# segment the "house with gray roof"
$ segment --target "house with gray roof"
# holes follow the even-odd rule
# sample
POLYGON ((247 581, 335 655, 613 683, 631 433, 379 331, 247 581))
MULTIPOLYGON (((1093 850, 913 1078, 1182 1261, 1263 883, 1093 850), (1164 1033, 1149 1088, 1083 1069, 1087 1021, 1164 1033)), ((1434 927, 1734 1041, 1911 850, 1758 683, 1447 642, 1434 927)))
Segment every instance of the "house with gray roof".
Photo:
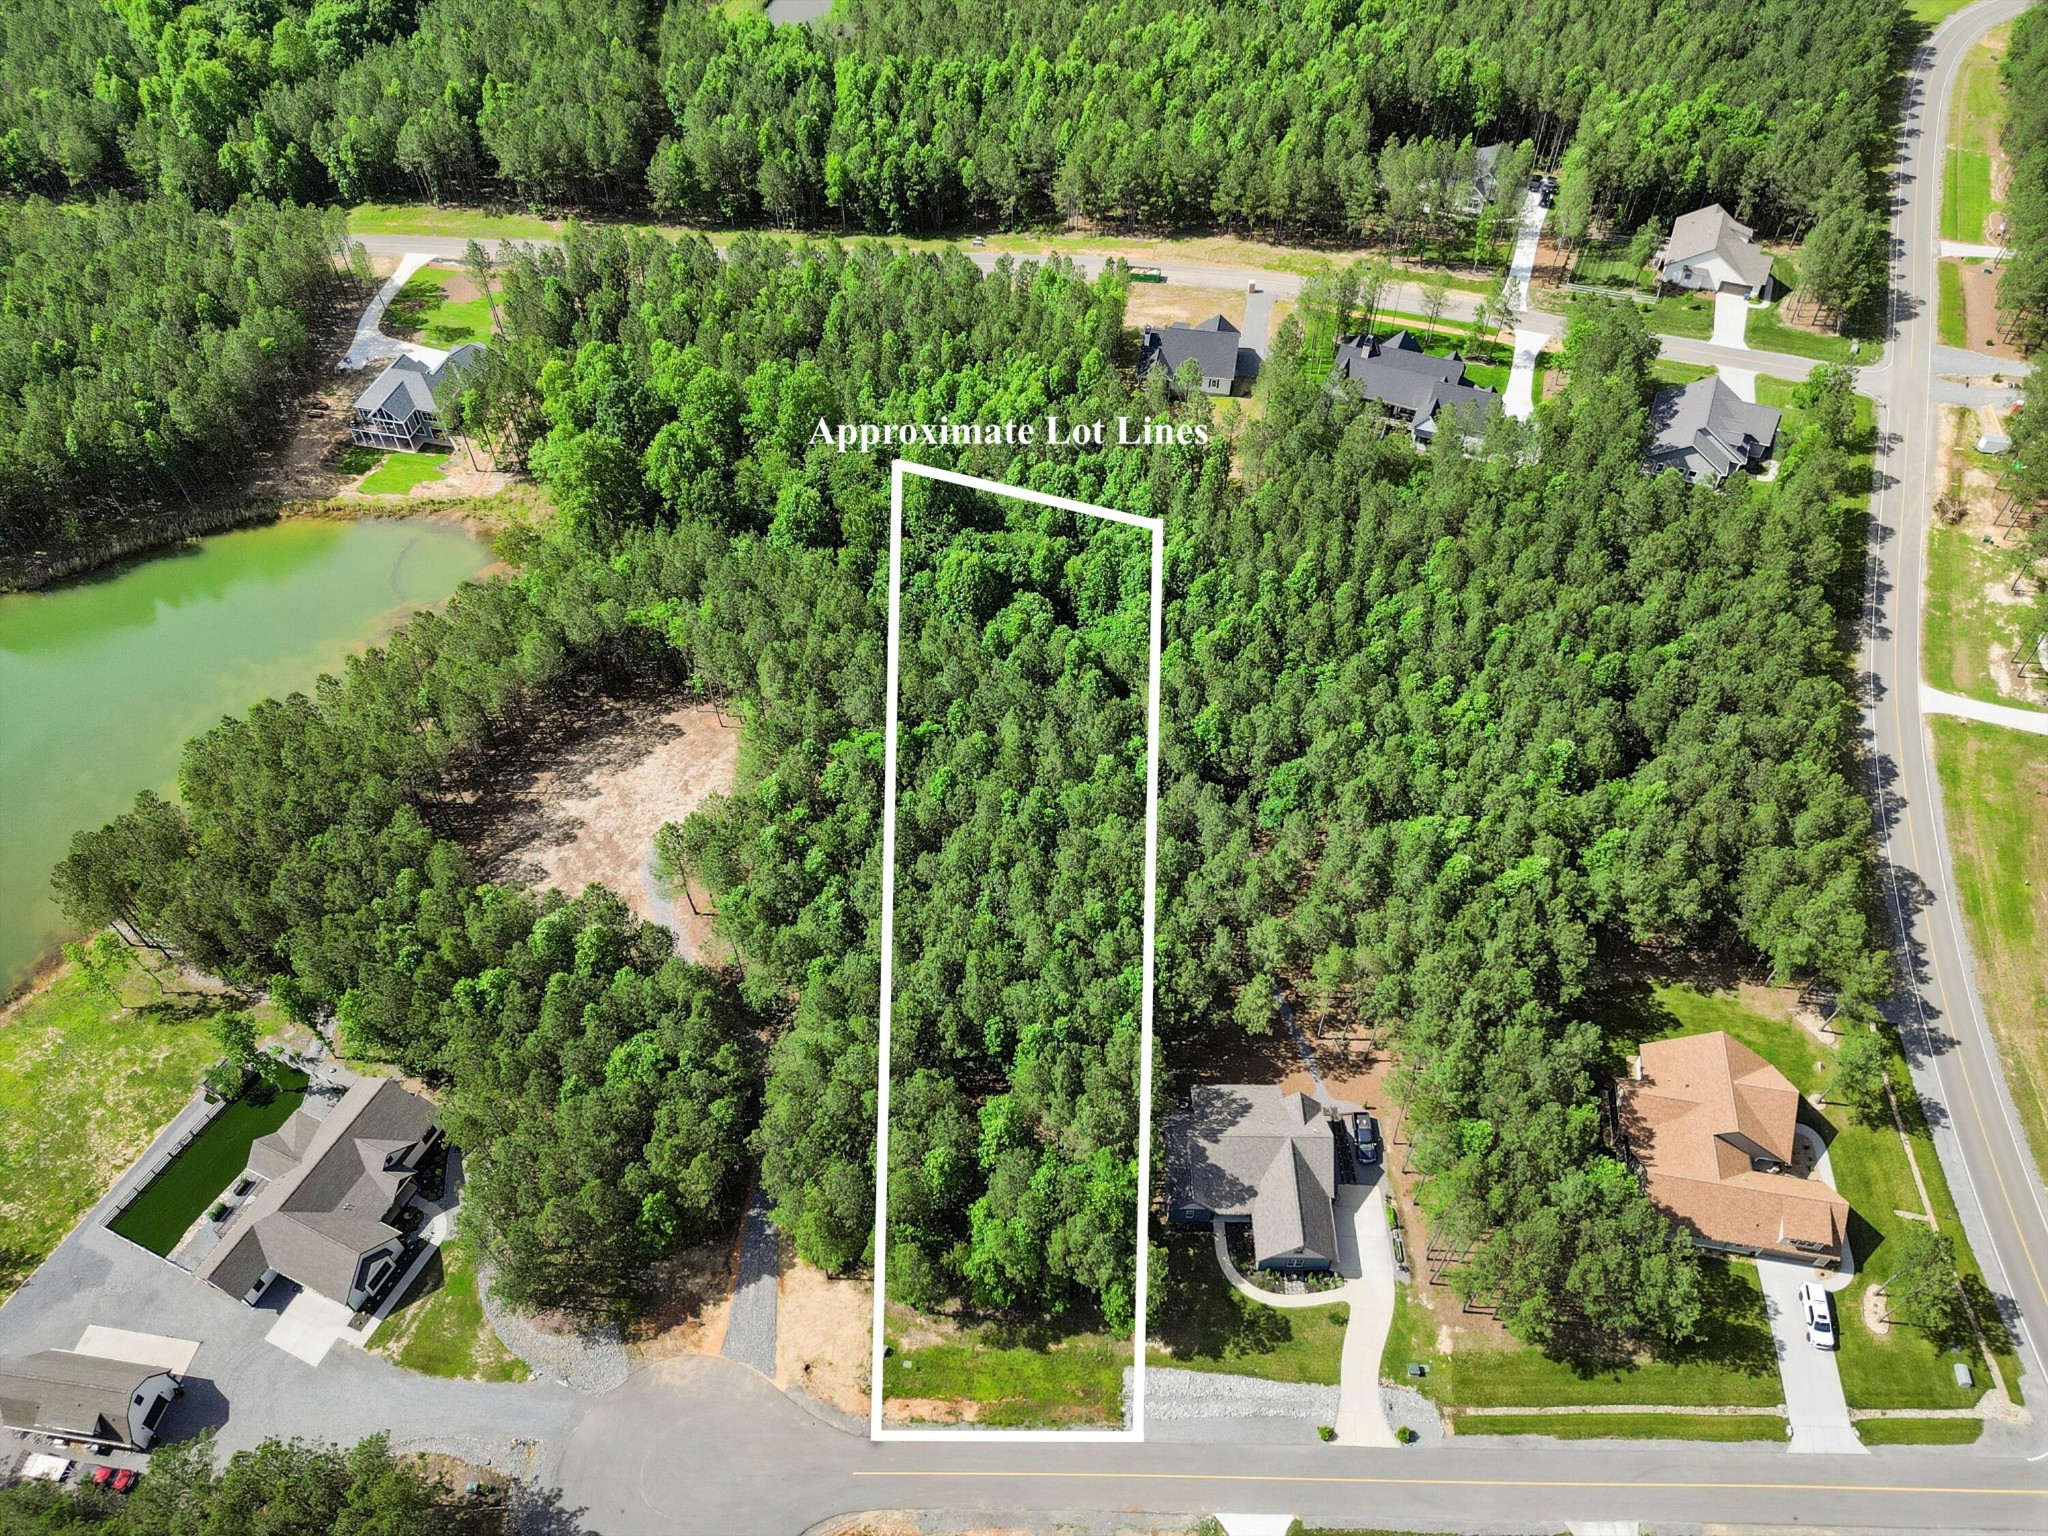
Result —
POLYGON ((408 354, 399 355, 361 394, 354 404, 350 432, 351 441, 362 446, 415 452, 424 447, 452 448, 453 444, 439 417, 436 393, 479 359, 487 349, 473 342, 455 349, 434 365, 408 354))
POLYGON ((162 1417, 178 1391, 177 1379, 160 1365, 119 1360, 71 1350, 49 1349, 27 1356, 0 1359, 0 1423, 19 1433, 91 1444, 101 1449, 147 1449, 153 1442, 162 1417))
POLYGON ((302 1108, 278 1130, 253 1142, 247 1171, 263 1184, 230 1218, 217 1245, 199 1269, 200 1278, 252 1305, 278 1276, 360 1311, 396 1276, 405 1239, 397 1218, 411 1198, 422 1166, 442 1140, 431 1104, 388 1078, 356 1082, 323 1119, 302 1108))
POLYGON ((1141 381, 1155 370, 1162 370, 1171 382, 1178 382, 1183 365, 1192 359, 1200 372, 1200 391, 1216 397, 1246 392, 1259 372, 1259 354, 1242 344, 1242 332, 1224 316, 1218 314, 1195 325, 1180 320, 1167 327, 1146 326, 1142 331, 1138 375, 1141 381))
POLYGON ((1382 405, 1393 417, 1406 423, 1418 443, 1427 443, 1445 420, 1453 423, 1468 443, 1482 435, 1489 419, 1500 407, 1496 391, 1466 383, 1464 359, 1455 352, 1446 357, 1428 354, 1414 335, 1404 330, 1384 338, 1368 334, 1339 337, 1330 384, 1382 405))
POLYGON ((1324 1106, 1300 1092, 1284 1092, 1275 1085, 1195 1085, 1188 1110, 1169 1117, 1165 1128, 1172 1221, 1187 1224, 1250 1222, 1256 1263, 1261 1268, 1291 1272, 1331 1270, 1338 1258, 1335 1204, 1338 1183, 1336 1133, 1324 1106))
POLYGON ((1755 243, 1753 229, 1738 222, 1718 204, 1682 215, 1674 224, 1670 235, 1652 260, 1662 281, 1675 287, 1713 292, 1738 292, 1753 300, 1768 299, 1773 279, 1770 255, 1755 243))
POLYGON ((1654 395, 1650 418, 1651 435, 1645 457, 1651 473, 1675 468, 1690 481, 1706 480, 1717 483, 1736 470, 1758 470, 1771 455, 1782 414, 1780 410, 1744 402, 1717 374, 1684 386, 1661 389, 1654 395))

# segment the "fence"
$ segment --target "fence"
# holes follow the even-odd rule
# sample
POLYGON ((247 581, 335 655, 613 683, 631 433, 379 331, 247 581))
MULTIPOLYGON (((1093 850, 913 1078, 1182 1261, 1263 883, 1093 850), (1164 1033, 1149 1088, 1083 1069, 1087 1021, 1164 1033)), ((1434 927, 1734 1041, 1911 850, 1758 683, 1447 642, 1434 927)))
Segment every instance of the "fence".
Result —
MULTIPOLYGON (((205 1106, 201 1117, 185 1130, 165 1149, 154 1149, 146 1155, 147 1161, 136 1166, 145 1170, 142 1177, 133 1179, 126 1190, 107 1211, 101 1224, 110 1228, 132 1203, 160 1177, 173 1161, 227 1109, 234 1100, 217 1098, 205 1106)), ((202 1089, 197 1097, 206 1098, 207 1091, 202 1089)))

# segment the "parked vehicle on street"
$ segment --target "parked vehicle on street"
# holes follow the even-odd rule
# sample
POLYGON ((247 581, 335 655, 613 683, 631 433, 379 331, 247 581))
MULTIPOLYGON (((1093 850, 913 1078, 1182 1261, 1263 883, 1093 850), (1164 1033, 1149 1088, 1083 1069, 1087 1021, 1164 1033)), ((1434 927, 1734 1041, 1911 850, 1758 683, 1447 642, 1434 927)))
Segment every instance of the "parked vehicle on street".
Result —
POLYGON ((125 1494, 131 1490, 139 1479, 139 1473, 132 1468, 122 1468, 116 1472, 111 1485, 115 1492, 125 1494))
POLYGON ((1132 282, 1163 283, 1167 281, 1165 274, 1158 266, 1148 265, 1140 265, 1130 267, 1130 278, 1132 282))

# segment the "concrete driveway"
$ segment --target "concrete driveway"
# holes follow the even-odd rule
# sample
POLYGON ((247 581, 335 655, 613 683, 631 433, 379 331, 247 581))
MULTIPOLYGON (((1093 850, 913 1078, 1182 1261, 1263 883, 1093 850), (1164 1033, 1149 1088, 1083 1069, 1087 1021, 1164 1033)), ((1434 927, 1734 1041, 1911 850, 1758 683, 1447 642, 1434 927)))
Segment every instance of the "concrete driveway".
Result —
POLYGON ((1759 1258, 1757 1264, 1780 1370, 1791 1433, 1789 1451, 1795 1454, 1869 1454, 1851 1424, 1835 1352, 1814 1347, 1805 1337, 1804 1318, 1798 1294, 1801 1286, 1821 1276, 1812 1265, 1792 1261, 1759 1258))
POLYGON ((1244 1278, 1229 1256, 1223 1222, 1213 1224, 1216 1259, 1233 1288, 1255 1302, 1284 1310, 1346 1303, 1351 1307, 1340 1358, 1340 1397, 1335 1429, 1338 1444, 1389 1447, 1397 1444, 1380 1389, 1379 1368, 1393 1314, 1395 1269, 1387 1223, 1383 1175, 1376 1167, 1372 1184, 1341 1185, 1337 1198, 1338 1270, 1347 1283, 1333 1290, 1292 1295, 1261 1289, 1244 1278))
MULTIPOLYGON (((1817 1283, 1830 1293, 1842 1290, 1855 1278, 1855 1257, 1845 1242, 1841 1265, 1832 1271, 1794 1260, 1758 1258, 1757 1265, 1781 1374, 1791 1432, 1790 1452, 1797 1454, 1869 1454, 1850 1422, 1836 1352, 1818 1348, 1807 1340, 1799 1291, 1806 1283, 1817 1283)), ((1795 1167, 1808 1167, 1807 1176, 1834 1187, 1827 1147, 1815 1128, 1802 1123, 1795 1129, 1795 1167)))

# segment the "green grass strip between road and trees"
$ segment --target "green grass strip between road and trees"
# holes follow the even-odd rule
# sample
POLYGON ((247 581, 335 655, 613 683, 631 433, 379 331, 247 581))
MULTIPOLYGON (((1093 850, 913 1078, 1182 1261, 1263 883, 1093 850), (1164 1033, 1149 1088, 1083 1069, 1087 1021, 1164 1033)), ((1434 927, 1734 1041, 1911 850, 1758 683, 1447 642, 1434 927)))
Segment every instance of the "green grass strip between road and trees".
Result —
POLYGON ((1566 1440, 1617 1439, 1642 1440, 1680 1440, 1734 1442, 1786 1439, 1786 1419, 1775 1415, 1746 1415, 1594 1413, 1578 1414, 1453 1415, 1457 1435, 1541 1435, 1566 1440))
POLYGON ((1981 1437, 1984 1421, 1976 1418, 1886 1418, 1860 1420, 1855 1425, 1860 1439, 1867 1445, 1963 1445, 1976 1443, 1981 1437))

